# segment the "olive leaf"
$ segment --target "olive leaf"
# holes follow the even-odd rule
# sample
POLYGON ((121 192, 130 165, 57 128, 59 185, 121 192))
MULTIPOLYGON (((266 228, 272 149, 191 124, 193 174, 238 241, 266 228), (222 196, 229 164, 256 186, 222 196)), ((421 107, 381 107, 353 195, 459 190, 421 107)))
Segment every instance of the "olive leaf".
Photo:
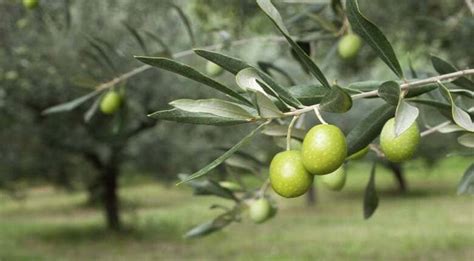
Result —
POLYGON ((179 182, 177 185, 190 181, 205 175, 216 167, 222 163, 236 152, 244 145, 252 139, 264 126, 268 124, 268 122, 267 122, 260 125, 255 129, 252 131, 247 135, 240 141, 223 154, 206 166, 200 170, 187 177, 179 182))
POLYGON ((386 121, 393 117, 395 111, 395 107, 388 104, 383 104, 371 113, 365 118, 359 121, 358 122, 347 135, 346 139, 348 146, 348 155, 352 155, 352 154, 357 152, 368 146, 380 133, 386 121))
POLYGON ((451 105, 451 112, 453 121, 458 125, 463 128, 471 132, 474 132, 474 124, 468 112, 465 111, 459 107, 455 104, 451 94, 446 86, 440 82, 438 82, 445 97, 447 97, 451 105))
POLYGON ((72 110, 78 107, 82 104, 96 96, 102 92, 102 90, 96 90, 92 92, 91 92, 86 95, 80 97, 65 103, 60 104, 49 108, 42 111, 42 115, 53 114, 51 113, 67 112, 72 110))
POLYGON ((374 24, 370 21, 360 12, 359 5, 357 0, 346 0, 347 15, 348 19, 354 32, 361 36, 372 48, 376 53, 388 66, 399 78, 403 78, 403 72, 400 65, 395 53, 390 43, 380 29, 374 24))
POLYGON ((185 77, 206 85, 210 87, 228 95, 246 104, 251 105, 251 102, 241 95, 228 87, 199 72, 193 68, 189 66, 167 58, 161 57, 155 57, 135 56, 135 58, 144 63, 161 69, 167 70, 185 77))
POLYGON ((315 77, 315 78, 319 80, 324 87, 329 88, 331 87, 329 83, 324 75, 319 68, 304 51, 291 37, 277 9, 273 5, 270 0, 257 0, 257 3, 259 6, 270 19, 286 39, 295 52, 298 58, 315 77))
POLYGON ((458 142, 458 143, 466 147, 470 148, 474 148, 474 133, 467 133, 457 138, 458 142))
POLYGON ((383 83, 382 83, 378 89, 378 95, 388 103, 395 106, 398 105, 400 96, 400 87, 398 83, 394 81, 388 81, 383 83))
MULTIPOLYGON (((431 55, 431 61, 433 66, 437 72, 441 74, 445 74, 452 73, 458 71, 458 69, 453 65, 437 56, 433 55, 431 55)), ((467 89, 471 91, 474 91, 474 82, 465 77, 459 77, 459 78, 451 82, 454 84, 463 88, 467 89)))
POLYGON ((457 194, 460 195, 466 195, 471 194, 469 195, 474 195, 474 164, 471 164, 470 166, 465 172, 458 186, 457 194))
POLYGON ((367 184, 364 196, 363 207, 364 219, 367 219, 371 217, 374 213, 378 206, 379 200, 375 186, 375 176, 376 168, 376 164, 375 160, 372 166, 372 167, 368 184, 367 184))
MULTIPOLYGON (((266 127, 262 130, 262 134, 269 136, 280 137, 286 137, 288 132, 288 126, 273 124, 272 124, 265 126, 266 127)), ((292 138, 295 138, 299 140, 303 140, 305 136, 306 132, 305 130, 297 128, 293 128, 292 131, 292 138)))
POLYGON ((396 111, 395 116, 395 128, 394 126, 395 136, 397 137, 407 130, 416 120, 419 114, 419 112, 418 108, 411 105, 404 100, 405 99, 400 98, 396 111))
POLYGON ((256 117, 249 112, 250 108, 244 109, 244 107, 238 104, 222 100, 216 99, 203 99, 199 100, 183 99, 179 99, 181 100, 176 100, 170 103, 174 107, 184 111, 195 113, 207 113, 222 117, 250 121, 256 117))
POLYGON ((184 123, 196 124, 209 125, 220 126, 235 125, 239 124, 248 123, 248 120, 239 119, 223 117, 208 113, 198 113, 185 111, 174 108, 176 109, 164 110, 155 112, 148 115, 149 117, 160 120, 165 120, 184 123))
POLYGON ((334 85, 328 93, 323 97, 319 106, 321 110, 329 112, 341 113, 346 112, 352 107, 352 99, 350 95, 344 90, 340 86, 334 85))
POLYGON ((239 72, 244 69, 252 66, 247 63, 246 62, 236 58, 232 57, 216 52, 200 49, 194 49, 194 52, 198 55, 218 65, 224 69, 225 70, 235 75, 239 72))
POLYGON ((266 94, 263 89, 257 81, 257 79, 261 81, 261 77, 259 75, 257 70, 251 67, 249 67, 242 70, 237 73, 235 78, 237 85, 241 88, 246 91, 250 90, 253 91, 258 91, 263 93, 266 94))
POLYGON ((283 116, 283 114, 273 102, 271 99, 259 91, 255 91, 255 100, 259 114, 262 118, 279 118, 283 116))
POLYGON ((328 95, 327 94, 330 90, 326 88, 319 84, 304 84, 302 85, 298 85, 290 86, 288 90, 289 90, 290 93, 304 105, 309 106, 320 103, 324 96, 328 95))
MULTIPOLYGON (((196 181, 198 180, 193 180, 187 183, 190 187, 194 188, 193 189, 194 195, 213 195, 228 199, 237 200, 235 196, 232 191, 219 185, 219 183, 212 180, 204 180, 196 181)), ((181 180, 185 180, 186 179, 188 175, 182 174, 178 175, 178 176, 181 180)))

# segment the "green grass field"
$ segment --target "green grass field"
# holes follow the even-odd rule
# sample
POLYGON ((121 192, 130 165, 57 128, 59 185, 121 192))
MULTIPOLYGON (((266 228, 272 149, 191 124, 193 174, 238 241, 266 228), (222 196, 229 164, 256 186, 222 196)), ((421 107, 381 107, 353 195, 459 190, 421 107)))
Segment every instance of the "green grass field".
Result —
POLYGON ((321 188, 318 193, 318 205, 313 208, 305 207, 304 198, 289 200, 278 198, 279 213, 273 220, 261 225, 254 225, 245 218, 241 224, 234 224, 223 231, 199 240, 184 240, 181 235, 193 225, 203 222, 218 212, 207 207, 216 202, 226 203, 211 197, 193 197, 190 190, 184 187, 164 186, 152 183, 124 187, 120 192, 125 202, 124 220, 129 228, 127 233, 111 234, 104 230, 101 211, 83 207, 86 194, 58 192, 48 187, 35 188, 28 191, 28 198, 23 201, 14 201, 5 195, 0 195, 0 260, 230 260, 474 260, 474 197, 456 195, 456 186, 464 170, 470 164, 470 160, 452 158, 445 161, 430 171, 417 162, 407 165, 410 193, 402 197, 394 193, 395 185, 391 175, 379 168, 377 175, 377 186, 380 198, 379 208, 371 220, 365 221, 362 217, 362 198, 370 167, 368 163, 357 163, 349 169, 347 187, 340 193, 329 192, 321 188))

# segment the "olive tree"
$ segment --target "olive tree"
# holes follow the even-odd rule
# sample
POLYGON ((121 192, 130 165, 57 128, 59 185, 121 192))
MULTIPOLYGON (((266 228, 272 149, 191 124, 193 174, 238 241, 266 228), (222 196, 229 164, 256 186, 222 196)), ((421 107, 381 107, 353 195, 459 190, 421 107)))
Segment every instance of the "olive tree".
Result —
MULTIPOLYGON (((413 67, 403 68, 393 46, 380 28, 363 15, 357 0, 331 1, 332 21, 320 16, 313 18, 323 25, 323 30, 296 39, 292 37, 280 13, 270 0, 257 0, 257 4, 281 35, 272 40, 286 42, 290 47, 301 68, 313 78, 307 84, 296 84, 289 73, 275 65, 262 63, 255 66, 239 58, 207 48, 192 49, 193 53, 205 59, 210 63, 207 75, 197 69, 178 61, 179 55, 157 56, 142 55, 135 58, 146 64, 102 86, 91 94, 72 102, 79 104, 108 90, 123 80, 154 67, 171 72, 199 83, 221 93, 217 98, 201 99, 181 99, 170 102, 171 108, 149 114, 149 118, 185 123, 218 126, 253 125, 253 129, 232 147, 221 148, 224 153, 201 169, 189 175, 181 174, 178 185, 187 184, 193 187, 198 195, 213 195, 229 199, 235 203, 232 208, 216 205, 212 207, 223 209, 223 213, 212 220, 195 227, 187 233, 187 237, 203 236, 219 230, 241 219, 241 215, 248 207, 251 219, 259 224, 276 214, 276 204, 269 193, 270 189, 285 198, 298 197, 309 191, 315 178, 330 189, 341 190, 344 186, 346 176, 345 166, 370 152, 373 162, 363 201, 363 211, 365 219, 371 217, 379 204, 376 188, 376 166, 382 162, 398 163, 409 160, 413 157, 421 140, 426 139, 433 133, 456 133, 458 142, 468 148, 472 148, 474 131, 472 102, 474 83, 469 77, 474 74, 474 69, 459 69, 451 63, 435 55, 429 57, 438 75, 419 77, 413 67), (315 39, 328 39, 341 59, 349 60, 357 56, 363 44, 370 47, 373 55, 377 56, 393 73, 393 77, 381 80, 368 78, 363 81, 351 81, 343 85, 336 81, 344 79, 342 74, 331 75, 334 81, 328 80, 326 60, 323 67, 316 62, 310 51, 316 47, 306 42, 315 39), (241 150, 257 135, 271 136, 285 150, 276 154, 268 165, 256 155, 241 150), (337 122, 348 114, 355 103, 368 103, 367 111, 353 122, 344 134, 337 122), (213 78, 223 70, 233 75, 238 88, 233 88, 213 78), (262 183, 256 188, 247 186, 239 173, 252 173, 262 183), (313 114, 320 123, 310 128, 305 128, 305 116, 313 114), (220 181, 212 177, 216 170, 227 172, 232 180, 220 181), (419 126, 420 118, 440 119, 439 115, 445 118, 432 125, 424 124, 423 129, 419 126), (410 70, 411 78, 405 75, 410 70), (425 106, 434 109, 425 111, 425 106), (286 83, 281 83, 282 77, 286 83)), ((472 164, 466 171, 459 185, 458 193, 472 193, 474 170, 472 164)), ((317 14, 323 5, 312 10, 317 14)), ((294 17, 292 21, 301 21, 301 17, 294 17)))

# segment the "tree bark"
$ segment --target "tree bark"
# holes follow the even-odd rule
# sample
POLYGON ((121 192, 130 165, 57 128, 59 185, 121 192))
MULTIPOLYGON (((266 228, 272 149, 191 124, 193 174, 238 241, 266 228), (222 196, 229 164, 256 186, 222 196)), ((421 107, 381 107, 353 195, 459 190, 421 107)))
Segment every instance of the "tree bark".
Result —
POLYGON ((121 221, 119 213, 119 200, 117 190, 117 180, 119 173, 119 169, 117 165, 112 162, 109 166, 105 167, 102 174, 103 196, 103 201, 107 225, 110 230, 117 231, 121 229, 121 221))

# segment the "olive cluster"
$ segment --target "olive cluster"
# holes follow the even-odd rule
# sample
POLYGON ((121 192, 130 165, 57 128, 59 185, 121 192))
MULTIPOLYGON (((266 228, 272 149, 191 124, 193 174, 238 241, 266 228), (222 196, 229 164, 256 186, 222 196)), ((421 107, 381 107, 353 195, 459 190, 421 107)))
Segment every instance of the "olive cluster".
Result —
MULTIPOLYGON (((345 184, 346 176, 343 165, 346 160, 352 160, 364 157, 368 151, 368 147, 347 157, 347 145, 345 137, 343 133, 337 126, 326 124, 322 124, 316 126, 309 130, 304 139, 301 150, 289 150, 276 154, 272 160, 269 168, 271 185, 274 191, 281 196, 287 198, 292 198, 300 196, 307 192, 313 183, 314 176, 320 176, 323 184, 331 190, 341 190, 345 184)), ((380 138, 380 143, 382 151, 387 159, 394 162, 399 162, 407 160, 411 158, 415 152, 420 139, 420 134, 416 123, 413 123, 410 128, 397 137, 395 134, 395 122, 393 118, 387 121, 382 130, 380 138)))

